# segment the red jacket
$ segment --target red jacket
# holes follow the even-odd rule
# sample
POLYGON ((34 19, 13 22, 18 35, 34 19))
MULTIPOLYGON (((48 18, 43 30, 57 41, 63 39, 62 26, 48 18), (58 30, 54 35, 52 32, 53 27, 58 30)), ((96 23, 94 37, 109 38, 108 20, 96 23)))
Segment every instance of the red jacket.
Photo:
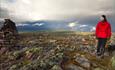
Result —
POLYGON ((110 38, 111 36, 111 26, 109 22, 102 22, 102 21, 98 23, 96 27, 96 37, 99 38, 110 38))

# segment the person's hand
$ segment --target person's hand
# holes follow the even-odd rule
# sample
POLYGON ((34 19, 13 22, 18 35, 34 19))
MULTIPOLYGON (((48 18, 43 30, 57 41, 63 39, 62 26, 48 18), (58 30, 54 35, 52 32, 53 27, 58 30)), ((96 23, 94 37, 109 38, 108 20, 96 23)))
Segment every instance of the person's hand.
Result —
POLYGON ((112 42, 111 41, 110 39, 112 38, 107 38, 107 43, 108 45, 112 42))
POLYGON ((98 39, 97 35, 96 37, 95 35, 94 39, 98 39))

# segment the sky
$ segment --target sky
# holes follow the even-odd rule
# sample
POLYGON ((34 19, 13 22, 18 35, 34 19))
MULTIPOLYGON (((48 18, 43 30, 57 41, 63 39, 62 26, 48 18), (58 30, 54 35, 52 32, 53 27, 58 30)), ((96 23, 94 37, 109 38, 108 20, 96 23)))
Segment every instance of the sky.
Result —
POLYGON ((84 27, 87 27, 85 26, 90 25, 94 27, 95 23, 97 23, 99 16, 103 14, 107 15, 111 24, 114 25, 115 21, 114 22, 115 14, 115 0, 0 0, 0 20, 3 20, 5 18, 9 18, 13 20, 18 23, 29 21, 37 21, 41 20, 58 21, 66 21, 68 25, 68 26, 73 27, 77 25, 74 23, 78 22, 77 23, 85 25, 84 27))

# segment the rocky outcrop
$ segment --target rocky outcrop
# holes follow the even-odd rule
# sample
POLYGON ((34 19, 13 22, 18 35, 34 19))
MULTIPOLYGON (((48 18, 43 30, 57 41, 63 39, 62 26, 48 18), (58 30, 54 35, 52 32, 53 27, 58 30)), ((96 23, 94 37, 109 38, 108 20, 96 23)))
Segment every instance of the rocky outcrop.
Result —
MULTIPOLYGON (((97 58, 95 54, 96 46, 95 48, 94 36, 90 35, 87 35, 85 36, 81 34, 81 35, 75 33, 71 34, 67 33, 69 34, 51 32, 40 32, 36 33, 37 32, 33 33, 20 33, 20 39, 18 44, 19 44, 18 48, 20 48, 20 49, 13 51, 8 51, 6 54, 0 55, 0 64, 1 70, 115 70, 114 68, 115 66, 115 57, 113 56, 112 55, 110 56, 106 55, 103 59, 97 58), (89 41, 88 45, 81 43, 85 41, 89 41), (83 40, 81 39, 85 37, 85 40, 83 40)), ((115 44, 115 35, 113 35, 112 40, 115 44)), ((7 49, 3 48, 1 49, 4 51, 7 49)), ((114 51, 113 55, 115 54, 115 52, 114 51)))
POLYGON ((5 47, 11 47, 16 45, 16 41, 17 39, 18 33, 15 23, 13 21, 9 19, 5 19, 5 23, 4 21, 3 23, 0 27, 0 48, 5 47))

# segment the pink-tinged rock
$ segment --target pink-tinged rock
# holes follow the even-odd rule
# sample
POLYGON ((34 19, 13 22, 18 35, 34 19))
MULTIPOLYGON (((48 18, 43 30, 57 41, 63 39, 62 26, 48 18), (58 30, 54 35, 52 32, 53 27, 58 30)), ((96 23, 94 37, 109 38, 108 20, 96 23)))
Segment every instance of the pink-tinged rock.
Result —
POLYGON ((7 50, 7 48, 6 47, 2 47, 0 50, 0 54, 4 54, 7 50))

